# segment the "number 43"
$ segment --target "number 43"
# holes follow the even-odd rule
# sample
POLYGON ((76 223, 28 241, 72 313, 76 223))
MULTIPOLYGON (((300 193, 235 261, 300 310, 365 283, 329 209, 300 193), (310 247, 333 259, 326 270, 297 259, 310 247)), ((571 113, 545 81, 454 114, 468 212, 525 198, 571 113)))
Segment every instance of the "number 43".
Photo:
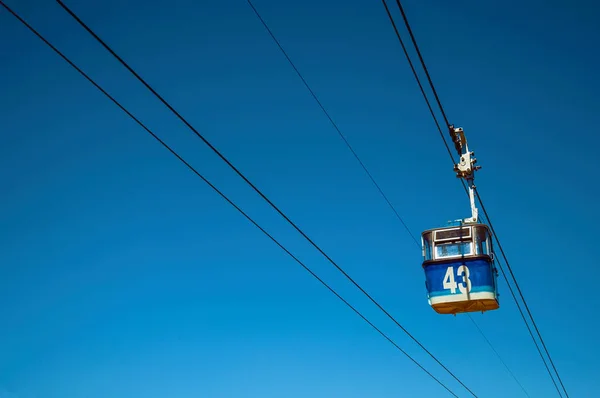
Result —
POLYGON ((471 291, 471 282, 469 278, 470 273, 468 267, 465 265, 461 265, 457 270, 457 275, 463 277, 463 281, 459 284, 455 281, 454 268, 451 266, 448 267, 444 277, 443 284, 444 289, 450 289, 452 294, 455 294, 457 287, 463 294, 471 291))

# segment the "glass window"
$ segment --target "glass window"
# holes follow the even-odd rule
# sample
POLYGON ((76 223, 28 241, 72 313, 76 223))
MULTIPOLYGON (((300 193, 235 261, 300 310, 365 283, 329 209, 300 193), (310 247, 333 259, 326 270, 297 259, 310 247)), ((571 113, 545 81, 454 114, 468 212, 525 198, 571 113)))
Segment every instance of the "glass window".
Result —
POLYGON ((422 235, 422 242, 423 244, 422 249, 422 253, 425 261, 430 260, 432 259, 431 240, 431 232, 422 235))
POLYGON ((436 231, 435 236, 436 241, 451 240, 455 240, 467 238, 471 238, 471 228, 466 226, 460 226, 462 227, 445 230, 436 231))
POLYGON ((492 242, 493 242, 491 233, 490 232, 486 230, 486 236, 487 240, 486 241, 488 253, 491 255, 493 255, 493 247, 492 242))
POLYGON ((488 247, 488 236, 487 229, 482 227, 475 227, 475 232, 474 236, 475 240, 475 254, 479 255, 484 254, 489 254, 488 247))
POLYGON ((474 228, 475 254, 482 254, 491 256, 493 252, 492 245, 491 235, 489 229, 484 226, 478 226, 474 228))
POLYGON ((454 242, 456 243, 436 244, 436 258, 455 257, 464 255, 468 255, 472 253, 472 242, 454 242))

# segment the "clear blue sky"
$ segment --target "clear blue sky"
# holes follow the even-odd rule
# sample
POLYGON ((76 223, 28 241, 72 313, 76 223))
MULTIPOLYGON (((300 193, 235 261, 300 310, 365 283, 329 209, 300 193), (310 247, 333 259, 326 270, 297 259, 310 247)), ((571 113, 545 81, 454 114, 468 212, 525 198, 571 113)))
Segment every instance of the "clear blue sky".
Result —
MULTIPOLYGON (((450 395, 363 322, 4 10, 0 10, 0 197, 0 396, 23 398, 238 397, 433 397, 450 395)), ((596 268, 594 226, 600 221, 597 204, 599 80, 597 5, 551 1, 408 1, 404 5, 451 122, 464 127, 482 168, 478 175, 479 189, 535 318, 572 398, 600 395, 596 268)), ((244 0, 212 2, 112 1, 67 3, 387 309, 482 398, 525 396, 466 316, 439 316, 427 305, 420 251, 384 202, 244 0)), ((469 215, 468 204, 380 1, 290 1, 258 0, 254 3, 414 233, 469 215)), ((335 288, 462 397, 466 392, 366 299, 83 30, 55 2, 7 0, 11 6, 96 79, 335 288)), ((473 316, 532 397, 557 396, 503 280, 500 310, 473 316)))

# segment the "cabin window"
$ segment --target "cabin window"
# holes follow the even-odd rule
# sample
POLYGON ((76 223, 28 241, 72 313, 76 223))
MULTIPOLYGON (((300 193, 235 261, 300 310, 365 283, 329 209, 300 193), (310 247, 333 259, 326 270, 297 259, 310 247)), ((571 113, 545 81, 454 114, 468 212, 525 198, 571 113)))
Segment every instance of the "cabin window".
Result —
POLYGON ((448 243, 440 244, 436 244, 436 258, 456 257, 468 255, 472 254, 472 242, 467 242, 464 241, 460 242, 448 243))
POLYGON ((422 235, 422 254, 424 258, 425 261, 433 259, 432 258, 431 232, 422 235))
POLYGON ((475 230, 475 254, 481 255, 481 254, 485 255, 489 255, 493 252, 492 245, 491 236, 488 229, 483 227, 477 227, 475 230))
POLYGON ((489 255, 488 236, 487 229, 479 227, 475 229, 475 255, 489 255))
POLYGON ((491 232, 490 234, 489 229, 486 233, 487 240, 486 241, 488 252, 488 253, 493 254, 493 248, 492 241, 493 243, 491 232))

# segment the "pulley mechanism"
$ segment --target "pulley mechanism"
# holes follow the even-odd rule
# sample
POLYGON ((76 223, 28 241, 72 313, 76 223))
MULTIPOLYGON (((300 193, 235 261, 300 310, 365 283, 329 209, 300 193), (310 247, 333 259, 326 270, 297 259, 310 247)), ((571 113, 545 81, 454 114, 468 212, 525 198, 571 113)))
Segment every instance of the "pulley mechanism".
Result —
POLYGON ((470 203, 472 213, 471 217, 463 220, 464 223, 478 223, 478 210, 475 203, 475 194, 474 173, 482 167, 480 166, 475 166, 477 160, 474 156, 474 152, 470 151, 469 150, 463 128, 456 128, 452 125, 449 126, 449 131, 460 159, 459 163, 454 165, 454 169, 457 177, 466 180, 469 190, 470 203))

